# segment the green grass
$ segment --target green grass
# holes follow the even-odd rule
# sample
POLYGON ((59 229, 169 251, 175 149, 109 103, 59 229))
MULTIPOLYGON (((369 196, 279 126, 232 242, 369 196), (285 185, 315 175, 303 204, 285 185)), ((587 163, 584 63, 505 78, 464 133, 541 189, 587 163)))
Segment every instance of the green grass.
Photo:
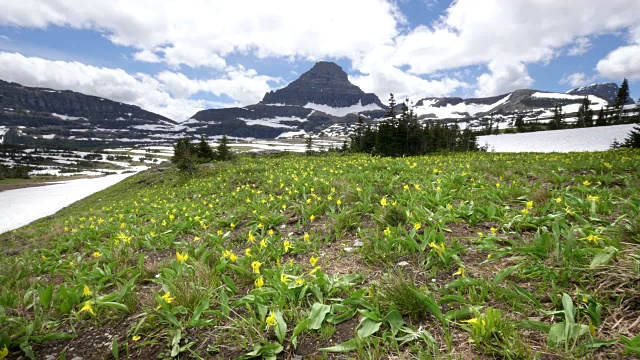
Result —
POLYGON ((544 154, 455 154, 393 159, 354 155, 304 155, 242 156, 229 163, 204 164, 191 178, 170 168, 145 171, 31 225, 0 236, 0 350, 7 346, 11 357, 76 356, 89 353, 98 358, 113 356, 111 349, 92 344, 114 341, 103 333, 116 336, 120 357, 238 358, 301 355, 305 358, 535 358, 547 354, 569 357, 627 356, 638 352, 633 340, 640 332, 640 247, 637 234, 640 222, 640 152, 621 150, 596 153, 544 154))

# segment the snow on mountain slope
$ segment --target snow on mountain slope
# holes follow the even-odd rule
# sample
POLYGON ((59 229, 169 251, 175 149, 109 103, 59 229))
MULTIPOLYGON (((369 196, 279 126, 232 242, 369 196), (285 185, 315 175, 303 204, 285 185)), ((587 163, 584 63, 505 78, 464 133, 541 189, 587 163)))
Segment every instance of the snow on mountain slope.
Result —
POLYGON ((363 112, 363 111, 384 110, 378 104, 373 103, 363 106, 360 99, 359 102, 349 107, 339 107, 337 108, 322 104, 317 104, 310 102, 303 106, 306 108, 312 109, 323 112, 327 114, 339 117, 345 116, 349 114, 363 112))
POLYGON ((493 104, 487 104, 465 103, 464 101, 455 105, 447 104, 447 106, 434 106, 440 99, 435 99, 423 100, 423 104, 421 106, 417 106, 414 110, 418 116, 433 114, 438 118, 463 118, 467 116, 466 113, 472 116, 478 113, 490 111, 492 109, 508 101, 511 95, 511 93, 493 104))
POLYGON ((488 151, 503 152, 562 152, 585 151, 603 151, 609 149, 614 140, 623 141, 636 125, 634 124, 625 124, 602 127, 583 128, 510 134, 479 136, 478 143, 481 146, 488 145, 488 151))
MULTIPOLYGON (((532 97, 537 98, 553 99, 566 100, 579 100, 584 99, 585 95, 576 95, 557 93, 551 93, 537 92, 532 95, 532 97)), ((593 95, 586 95, 591 103, 590 108, 595 111, 607 106, 608 104, 607 100, 601 98, 593 95)), ((582 104, 570 104, 562 107, 562 111, 565 113, 577 112, 582 104)))

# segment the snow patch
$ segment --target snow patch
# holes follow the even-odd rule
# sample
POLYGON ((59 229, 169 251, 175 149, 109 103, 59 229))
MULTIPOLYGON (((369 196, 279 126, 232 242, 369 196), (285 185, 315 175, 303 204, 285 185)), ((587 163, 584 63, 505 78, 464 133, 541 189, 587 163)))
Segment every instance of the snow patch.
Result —
POLYGON ((614 140, 623 141, 636 125, 634 124, 624 124, 624 125, 558 130, 511 134, 478 136, 478 144, 481 146, 488 145, 488 150, 498 152, 562 152, 585 151, 601 151, 608 150, 614 140))
POLYGON ((303 107, 323 112, 334 116, 341 117, 345 116, 349 114, 362 112, 364 111, 383 110, 378 104, 373 103, 363 106, 361 100, 359 100, 358 104, 355 104, 349 107, 336 108, 322 104, 308 103, 303 107))

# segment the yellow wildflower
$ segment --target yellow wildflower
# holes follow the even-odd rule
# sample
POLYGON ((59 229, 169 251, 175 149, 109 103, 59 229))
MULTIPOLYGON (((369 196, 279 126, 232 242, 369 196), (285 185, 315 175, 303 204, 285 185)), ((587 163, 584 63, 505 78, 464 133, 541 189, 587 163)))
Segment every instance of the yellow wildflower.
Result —
POLYGON ((313 222, 315 218, 315 216, 313 215, 310 216, 310 221, 312 221, 313 222))
POLYGON ((445 250, 445 245, 443 244, 437 244, 434 242, 430 242, 429 245, 432 249, 436 251, 441 259, 443 256, 443 254, 445 250))
POLYGON ((601 197, 597 196, 588 195, 588 201, 591 201, 598 202, 600 198, 601 197))
POLYGON ((307 233, 305 233, 303 237, 304 241, 309 242, 310 240, 310 235, 307 233))
POLYGON ((7 347, 6 345, 1 349, 0 350, 0 359, 2 359, 8 356, 9 352, 7 347))
POLYGON ((289 279, 288 275, 287 275, 283 273, 282 272, 280 279, 282 283, 287 284, 289 280, 289 279))
POLYGON ((170 297, 171 292, 167 292, 161 297, 162 301, 163 299, 168 305, 170 302, 171 304, 174 299, 174 297, 170 297))
POLYGON ((559 197, 554 200, 558 203, 562 202, 562 198, 559 197))
POLYGON ((238 256, 232 252, 231 252, 229 256, 229 260, 232 262, 235 262, 237 260, 238 256))
POLYGON ((421 186, 418 184, 414 184, 414 186, 415 190, 421 191, 419 190, 421 190, 421 186))
POLYGON ((270 236, 274 235, 274 231, 271 229, 270 228, 267 232, 268 235, 270 236))
POLYGON ((320 268, 321 270, 321 266, 315 266, 309 273, 309 275, 314 275, 320 268))
POLYGON ((314 256, 313 256, 309 259, 309 263, 313 266, 317 266, 316 265, 318 261, 318 258, 314 256))
POLYGON ((524 214, 528 214, 529 212, 529 210, 525 208, 520 211, 524 214))
POLYGON ((254 282, 255 286, 258 288, 260 288, 264 286, 264 280, 262 276, 259 276, 254 282))
POLYGON ((386 197, 383 197, 380 201, 381 206, 383 207, 387 206, 387 201, 386 197))
POLYGON ((286 254, 291 248, 293 248, 293 247, 290 241, 289 240, 285 240, 283 243, 283 246, 286 254))
POLYGON ((48 259, 47 258, 45 255, 41 255, 41 259, 44 261, 48 259))
POLYGON ((176 252, 176 257, 177 261, 183 263, 187 261, 189 256, 188 257, 188 253, 185 252, 185 253, 176 252))
POLYGON ((528 209, 532 209, 533 207, 533 201, 528 201, 526 204, 526 206, 528 209))
POLYGON ((96 251, 91 255, 95 258, 99 258, 103 256, 103 254, 98 251, 96 251))
POLYGON ((585 240, 589 242, 593 242, 594 244, 598 244, 599 238, 600 240, 599 236, 592 234, 591 234, 586 237, 579 239, 581 240, 585 240))
POLYGON ((267 247, 267 243, 265 239, 262 239, 260 242, 260 248, 263 249, 267 247))
POLYGON ((84 285, 83 290, 83 296, 91 296, 92 294, 92 293, 90 289, 87 285, 84 285))
POLYGON ((90 301, 86 301, 84 305, 81 309, 80 312, 86 311, 92 313, 90 314, 95 315, 95 313, 90 301))
POLYGON ((341 205, 342 203, 340 199, 339 198, 336 202, 337 205, 341 205))
POLYGON ((261 262, 257 261, 253 261, 251 264, 251 266, 253 270, 254 273, 259 274, 260 274, 260 267, 262 264, 261 262))
POLYGON ((246 248, 245 251, 245 255, 248 257, 252 257, 251 250, 251 248, 246 248))
POLYGON ((459 275, 461 277, 465 277, 465 269, 463 267, 459 267, 457 272, 456 272, 453 274, 454 276, 459 275))
POLYGON ((132 335, 132 340, 135 341, 139 341, 141 337, 138 335, 134 335, 133 337, 132 335))
POLYGON ((275 315, 272 311, 269 316, 265 319, 267 326, 275 326, 277 323, 275 315))
POLYGON ((405 184, 403 187, 404 190, 409 190, 409 186, 405 184))
POLYGON ((591 184, 591 182, 587 180, 584 180, 582 184, 586 186, 592 185, 591 184))
POLYGON ((500 188, 501 184, 499 183, 497 183, 495 184, 496 188, 500 188))
POLYGON ((497 231, 497 228, 491 227, 490 230, 493 235, 495 235, 497 231))
POLYGON ((302 285, 304 284, 304 280, 302 278, 298 278, 296 281, 296 285, 302 285))
POLYGON ((384 235, 386 236, 390 236, 391 234, 391 230, 389 226, 387 226, 387 227, 383 232, 384 235))
POLYGON ((247 240, 252 243, 254 243, 256 239, 255 238, 252 233, 252 231, 249 231, 247 240))
POLYGON ((418 222, 414 223, 414 226, 413 226, 416 231, 417 231, 421 228, 421 224, 418 222))

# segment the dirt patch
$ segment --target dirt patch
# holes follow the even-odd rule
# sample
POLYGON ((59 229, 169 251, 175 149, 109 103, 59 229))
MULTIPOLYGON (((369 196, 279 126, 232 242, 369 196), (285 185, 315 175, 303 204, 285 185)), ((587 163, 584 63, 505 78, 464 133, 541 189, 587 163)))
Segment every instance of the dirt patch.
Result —
MULTIPOLYGON (((298 348, 293 352, 296 355, 312 359, 314 354, 320 354, 319 349, 334 346, 351 339, 356 336, 356 330, 358 323, 358 319, 354 317, 335 326, 335 333, 329 338, 323 341, 316 333, 305 333, 300 338, 298 348)), ((344 355, 333 354, 329 358, 334 359, 343 358, 344 355)))

